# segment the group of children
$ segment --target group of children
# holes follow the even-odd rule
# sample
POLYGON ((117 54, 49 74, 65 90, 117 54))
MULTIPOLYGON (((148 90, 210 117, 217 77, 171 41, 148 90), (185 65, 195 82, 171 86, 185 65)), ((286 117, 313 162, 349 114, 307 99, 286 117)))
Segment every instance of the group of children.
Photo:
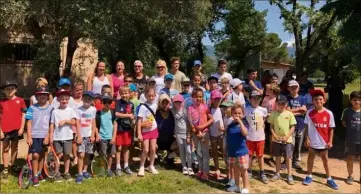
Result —
MULTIPOLYGON (((177 91, 171 88, 174 78, 170 73, 164 77, 165 87, 157 94, 155 88, 155 81, 152 77, 147 80, 147 87, 143 94, 138 95, 136 86, 132 84, 121 87, 119 91, 120 100, 113 100, 109 85, 103 85, 101 94, 95 94, 89 91, 83 91, 84 83, 77 80, 73 86, 68 78, 61 78, 58 83, 59 90, 53 100, 46 83, 41 82, 37 85, 35 97, 28 109, 23 99, 16 96, 17 86, 15 82, 6 82, 3 87, 7 98, 0 101, 0 137, 3 142, 3 163, 5 168, 2 174, 3 179, 7 177, 9 169, 9 151, 11 147, 11 162, 16 159, 18 141, 26 129, 29 151, 32 155, 32 163, 34 176, 33 181, 34 186, 38 186, 40 181, 44 180, 42 173, 46 145, 53 145, 59 158, 64 160, 64 172, 62 177, 57 166, 56 182, 73 180, 70 174, 70 155, 77 159, 78 172, 75 182, 79 183, 92 177, 88 170, 89 159, 96 148, 106 156, 109 164, 107 176, 114 176, 111 164, 114 156, 116 161, 115 175, 120 176, 124 171, 127 175, 133 173, 129 166, 129 151, 135 138, 141 142, 141 155, 138 176, 144 176, 146 159, 149 158, 149 173, 159 174, 154 165, 157 150, 158 126, 155 117, 158 105, 165 99, 171 99, 171 108, 175 121, 175 138, 178 145, 183 175, 194 175, 191 154, 196 151, 198 166, 197 177, 208 181, 210 155, 212 155, 216 171, 216 178, 220 178, 218 147, 222 150, 227 169, 228 186, 227 191, 249 193, 249 179, 253 177, 252 167, 253 159, 257 158, 259 169, 259 179, 267 185, 268 179, 264 171, 264 160, 265 140, 270 139, 271 158, 276 157, 276 169, 271 181, 278 181, 281 177, 282 157, 287 167, 287 184, 294 184, 292 168, 299 169, 300 155, 302 144, 308 148, 307 175, 302 184, 309 185, 312 181, 312 171, 315 155, 320 153, 327 176, 327 185, 334 189, 339 188, 331 176, 328 160, 328 150, 332 148, 335 123, 332 112, 323 107, 326 100, 323 92, 319 90, 309 90, 313 106, 306 108, 306 98, 298 95, 299 85, 294 79, 288 83, 289 96, 280 95, 280 88, 274 84, 267 84, 263 94, 237 78, 230 80, 225 76, 220 77, 220 86, 217 77, 212 76, 207 79, 209 90, 205 90, 200 84, 200 76, 194 76, 192 84, 189 78, 182 78, 182 91, 177 91), (122 170, 121 161, 125 162, 122 170), (241 190, 240 177, 243 185, 241 190)), ((346 131, 347 167, 349 174, 346 183, 353 184, 352 165, 353 156, 360 155, 361 94, 358 90, 350 95, 352 107, 345 110, 342 119, 346 131)))

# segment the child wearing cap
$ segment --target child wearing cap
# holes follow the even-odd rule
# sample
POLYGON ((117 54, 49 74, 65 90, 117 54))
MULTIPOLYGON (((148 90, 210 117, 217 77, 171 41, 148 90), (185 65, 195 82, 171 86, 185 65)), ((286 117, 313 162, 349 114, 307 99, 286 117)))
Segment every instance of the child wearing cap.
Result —
POLYGON ((93 144, 95 143, 96 125, 95 119, 96 115, 96 108, 91 105, 95 96, 93 92, 89 91, 83 93, 82 96, 83 105, 75 110, 78 116, 76 128, 77 128, 77 140, 76 138, 78 157, 78 173, 75 180, 77 184, 81 184, 84 179, 88 179, 92 176, 87 172, 89 161, 89 155, 93 154, 93 144))
POLYGON ((185 79, 184 77, 181 83, 182 89, 182 93, 181 91, 180 96, 181 94, 184 100, 184 105, 186 109, 191 105, 192 101, 190 90, 191 86, 190 88, 191 83, 189 78, 185 77, 185 79))
POLYGON ((23 138, 23 136, 25 121, 26 106, 24 100, 21 98, 16 96, 17 88, 17 83, 10 81, 6 81, 2 88, 4 91, 6 98, 0 100, 0 140, 3 141, 2 152, 2 157, 4 168, 2 174, 2 178, 7 179, 9 172, 9 163, 14 162, 17 157, 18 141, 23 138), (9 162, 9 149, 11 152, 11 159, 9 162))
MULTIPOLYGON (((223 142, 223 156, 226 166, 227 173, 227 177, 228 181, 226 185, 227 187, 231 187, 235 185, 234 173, 233 169, 233 165, 229 164, 228 165, 228 161, 227 146, 228 146, 227 141, 227 133, 224 133, 223 142)), ((234 103, 230 101, 226 102, 223 102, 220 106, 222 112, 222 116, 225 129, 225 131, 227 131, 228 125, 227 124, 232 117, 232 111, 231 113, 232 108, 234 105, 234 103)))
POLYGON ((288 101, 286 96, 282 95, 277 97, 277 110, 272 112, 268 119, 269 124, 270 122, 270 127, 272 135, 272 153, 276 158, 276 171, 274 175, 270 181, 276 181, 280 179, 281 158, 282 156, 286 158, 287 171, 288 175, 287 179, 287 183, 291 185, 294 184, 292 174, 292 169, 291 165, 293 150, 293 135, 296 123, 296 120, 292 112, 291 112, 286 109, 288 101))
MULTIPOLYGON (((45 78, 41 77, 37 79, 35 83, 35 88, 37 89, 43 87, 48 87, 48 82, 45 78)), ((30 98, 30 105, 36 104, 38 102, 36 98, 36 95, 32 95, 30 98)), ((53 97, 50 93, 48 103, 51 104, 53 99, 53 97)))
POLYGON ((292 159, 293 159, 292 166, 297 170, 301 170, 302 168, 299 163, 300 163, 301 159, 301 150, 303 142, 304 136, 304 130, 305 126, 304 121, 304 115, 307 111, 305 98, 304 97, 299 95, 299 85, 297 81, 293 80, 291 80, 288 85, 288 89, 290 93, 288 99, 288 105, 287 107, 288 111, 292 112, 294 115, 296 119, 297 123, 295 126, 295 133, 293 134, 294 138, 294 151, 292 159))
POLYGON ((202 90, 197 88, 192 91, 193 104, 188 108, 188 118, 190 122, 191 129, 193 136, 193 140, 197 151, 197 155, 199 164, 199 170, 197 176, 204 180, 208 180, 209 166, 209 139, 210 141, 209 132, 209 127, 214 121, 212 116, 208 108, 204 103, 204 94, 202 90))
POLYGON ((235 181, 234 185, 228 188, 227 187, 227 191, 232 192, 245 193, 249 193, 249 179, 247 171, 249 164, 249 158, 247 146, 246 141, 246 137, 248 133, 247 127, 248 123, 243 115, 242 106, 236 103, 232 108, 232 118, 228 120, 227 126, 227 147, 228 161, 229 165, 233 167, 234 171, 234 175, 235 181), (241 190, 240 183, 240 179, 242 177, 243 187, 241 190))
MULTIPOLYGON (((76 114, 75 110, 68 105, 70 97, 70 91, 62 89, 56 93, 56 97, 59 104, 58 108, 55 108, 52 113, 51 117, 49 134, 50 138, 50 144, 54 144, 53 145, 59 158, 63 157, 64 163, 64 179, 71 182, 72 178, 69 172, 70 164, 70 158, 69 156, 72 152, 73 133, 72 126, 76 125, 77 114, 76 114)), ((59 167, 57 167, 57 174, 54 181, 57 182, 62 182, 63 178, 61 176, 59 172, 59 167)))
POLYGON ((112 155, 114 155, 116 151, 115 152, 115 147, 116 139, 113 135, 114 130, 115 119, 116 119, 114 110, 110 108, 112 103, 113 105, 113 98, 111 94, 112 93, 106 93, 101 97, 102 105, 103 105, 102 110, 98 111, 97 110, 96 117, 96 142, 100 141, 99 144, 99 148, 101 153, 107 158, 108 164, 108 168, 107 177, 111 177, 115 176, 111 169, 112 161, 112 155))
POLYGON ((345 127, 346 136, 345 140, 346 149, 345 149, 347 157, 347 167, 348 175, 346 183, 350 185, 353 184, 354 180, 352 175, 353 173, 353 168, 354 158, 361 155, 361 106, 360 108, 361 100, 361 91, 353 91, 350 95, 351 107, 347 108, 343 111, 342 118, 341 118, 343 126, 345 127))
MULTIPOLYGON (((253 158, 254 153, 258 159, 259 168, 260 168, 259 178, 264 184, 268 184, 268 179, 264 172, 264 156, 265 134, 265 123, 264 125, 265 120, 268 115, 267 109, 263 108, 264 107, 259 106, 261 98, 261 94, 254 89, 250 95, 250 106, 245 108, 245 116, 248 123, 249 127, 247 138, 247 146, 249 150, 249 156, 253 158)), ((252 158, 250 158, 249 172, 251 178, 252 176, 252 172, 251 168, 252 164, 252 158)))
POLYGON ((245 98, 243 92, 243 81, 237 78, 236 78, 232 80, 231 85, 233 89, 232 93, 231 91, 230 100, 233 102, 242 105, 243 109, 245 107, 246 101, 245 103, 245 98))
POLYGON ((115 114, 117 118, 114 123, 113 140, 115 136, 116 141, 115 146, 116 144, 116 175, 121 177, 122 171, 120 161, 123 156, 124 168, 124 172, 130 175, 133 173, 129 167, 129 148, 132 143, 133 129, 134 125, 133 124, 135 119, 134 114, 134 104, 130 100, 130 88, 127 86, 123 86, 119 91, 120 99, 116 103, 115 114))
POLYGON ((315 157, 318 152, 322 160, 326 173, 327 181, 327 185, 333 189, 337 190, 338 187, 334 180, 331 178, 331 174, 328 162, 328 150, 333 147, 333 140, 335 124, 333 113, 327 109, 323 106, 325 102, 325 97, 323 92, 319 90, 314 90, 311 95, 313 100, 314 108, 307 111, 304 122, 306 126, 305 131, 305 140, 304 144, 308 149, 307 171, 307 175, 303 182, 304 185, 310 185, 313 179, 312 174, 313 165, 315 157))
POLYGON ((187 112, 185 108, 183 103, 184 99, 182 95, 177 95, 173 97, 173 101, 174 105, 171 109, 172 112, 174 117, 175 127, 174 132, 175 130, 175 135, 179 150, 182 166, 183 167, 182 171, 184 175, 194 175, 193 168, 192 170, 191 148, 191 140, 190 133, 191 132, 187 131, 189 125, 187 116, 187 112))
POLYGON ((216 177, 217 181, 219 179, 221 174, 219 168, 218 150, 218 146, 220 147, 223 152, 223 145, 222 141, 223 137, 224 127, 221 110, 219 107, 220 103, 221 105, 222 93, 218 90, 213 90, 211 93, 211 100, 210 113, 211 113, 214 120, 210 127, 210 136, 212 151, 212 156, 213 158, 216 171, 216 177))
POLYGON ((165 87, 160 90, 159 95, 166 94, 171 98, 172 98, 176 95, 179 94, 178 90, 171 88, 172 86, 172 84, 174 80, 174 76, 171 74, 166 74, 164 78, 164 81, 165 87))
MULTIPOLYGON (((71 82, 69 78, 63 77, 64 78, 60 78, 58 82, 58 87, 59 91, 62 90, 69 91, 67 92, 71 93, 71 82)), ((73 97, 71 96, 70 95, 69 101, 67 106, 72 108, 76 108, 77 107, 73 97)), ((52 101, 51 105, 52 105, 54 109, 57 109, 60 105, 59 101, 57 99, 57 95, 52 101)))
POLYGON ((39 181, 46 180, 42 176, 41 172, 44 164, 44 155, 45 151, 44 149, 44 145, 48 145, 49 141, 49 126, 51 114, 54 108, 48 103, 50 94, 47 87, 39 87, 36 91, 35 96, 37 100, 35 104, 32 105, 31 104, 26 113, 25 118, 27 121, 27 142, 29 146, 29 152, 32 153, 33 186, 39 186, 39 181))

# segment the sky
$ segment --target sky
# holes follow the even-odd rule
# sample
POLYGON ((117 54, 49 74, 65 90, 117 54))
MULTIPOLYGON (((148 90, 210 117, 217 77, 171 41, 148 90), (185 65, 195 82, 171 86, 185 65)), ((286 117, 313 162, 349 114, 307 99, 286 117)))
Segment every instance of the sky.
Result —
MULTIPOLYGON (((255 0, 255 8, 260 11, 268 10, 266 18, 265 17, 267 24, 267 32, 269 33, 274 32, 272 33, 277 33, 282 40, 284 42, 290 43, 287 45, 291 47, 294 42, 294 37, 289 32, 285 32, 284 30, 283 23, 283 19, 280 19, 280 11, 278 7, 274 5, 271 6, 268 0, 255 0)), ((206 45, 214 45, 208 37, 204 37, 203 40, 203 44, 206 45)), ((316 5, 317 10, 325 4, 325 0, 320 0, 321 1, 317 4, 316 5)), ((306 0, 300 0, 298 1, 305 5, 309 5, 310 1, 306 0)), ((222 23, 218 23, 220 24, 216 24, 216 27, 220 28, 225 25, 222 23)))

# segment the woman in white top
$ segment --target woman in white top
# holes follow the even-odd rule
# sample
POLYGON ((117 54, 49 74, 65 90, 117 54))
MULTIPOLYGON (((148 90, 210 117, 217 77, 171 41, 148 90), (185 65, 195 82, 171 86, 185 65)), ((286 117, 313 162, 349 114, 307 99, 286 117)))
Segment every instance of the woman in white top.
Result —
POLYGON ((156 64, 157 73, 153 76, 153 77, 156 82, 156 93, 158 93, 159 95, 160 90, 165 87, 164 78, 164 77, 168 72, 167 66, 165 61, 161 60, 158 60, 156 64))
POLYGON ((112 87, 112 91, 111 95, 113 96, 113 82, 111 76, 105 73, 106 64, 102 61, 99 61, 96 66, 95 69, 94 74, 93 74, 88 77, 87 84, 87 89, 88 91, 92 91, 95 94, 101 94, 102 87, 105 85, 110 85, 111 89, 112 87))

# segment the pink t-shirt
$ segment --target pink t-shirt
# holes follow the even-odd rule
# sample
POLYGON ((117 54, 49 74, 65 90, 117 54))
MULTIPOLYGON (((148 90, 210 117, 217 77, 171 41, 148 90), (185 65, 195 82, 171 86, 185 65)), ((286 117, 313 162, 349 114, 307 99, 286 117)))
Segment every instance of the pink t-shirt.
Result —
MULTIPOLYGON (((209 114, 210 113, 208 108, 205 104, 201 104, 198 106, 197 106, 194 104, 188 108, 188 116, 189 120, 193 125, 198 126, 205 124, 207 121, 207 114, 209 114)), ((208 128, 204 128, 201 132, 205 132, 209 130, 208 128)))
POLYGON ((119 77, 114 74, 110 75, 112 76, 114 91, 114 98, 117 98, 119 94, 119 90, 123 85, 124 87, 124 75, 123 75, 119 77))
POLYGON ((269 96, 265 96, 261 106, 267 109, 268 113, 272 113, 270 112, 275 111, 277 110, 276 102, 276 98, 270 98, 269 96))

